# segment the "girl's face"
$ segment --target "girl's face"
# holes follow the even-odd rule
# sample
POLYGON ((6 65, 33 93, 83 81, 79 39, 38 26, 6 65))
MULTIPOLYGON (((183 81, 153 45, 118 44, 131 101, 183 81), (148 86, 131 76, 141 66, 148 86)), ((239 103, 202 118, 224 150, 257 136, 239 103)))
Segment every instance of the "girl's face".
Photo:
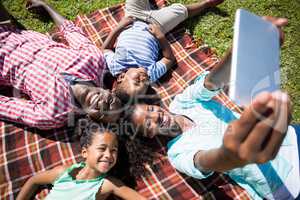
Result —
POLYGON ((97 133, 93 135, 92 144, 87 147, 82 149, 82 155, 85 159, 85 162, 88 167, 92 169, 101 174, 106 173, 116 164, 118 152, 118 143, 116 134, 111 133, 107 132, 103 132, 105 133, 97 134, 97 133))

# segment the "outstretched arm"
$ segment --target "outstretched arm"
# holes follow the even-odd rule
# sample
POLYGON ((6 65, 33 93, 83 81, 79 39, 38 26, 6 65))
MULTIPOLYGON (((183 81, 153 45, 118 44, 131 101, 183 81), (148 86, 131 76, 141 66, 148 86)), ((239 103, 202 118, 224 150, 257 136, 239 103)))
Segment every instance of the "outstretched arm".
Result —
POLYGON ((213 171, 222 172, 247 165, 251 163, 264 163, 275 158, 284 139, 287 131, 290 118, 291 107, 289 97, 284 93, 278 91, 271 94, 269 93, 263 93, 257 96, 257 97, 249 107, 245 110, 241 116, 241 118, 231 123, 226 130, 223 140, 223 144, 220 148, 204 151, 197 152, 194 157, 194 165, 199 169, 203 171, 213 171))
POLYGON ((62 25, 66 18, 61 15, 54 9, 52 7, 42 0, 28 0, 27 3, 26 7, 28 10, 36 8, 41 7, 48 13, 56 25, 58 26, 62 25))
POLYGON ((43 102, 39 103, 31 100, 25 100, 18 98, 12 97, 8 97, 0 95, 0 119, 22 124, 32 127, 38 128, 43 130, 47 130, 61 127, 65 125, 68 117, 67 106, 61 109, 57 109, 57 107, 54 107, 54 102, 43 102))
POLYGON ((124 185, 120 180, 111 177, 107 179, 106 179, 104 183, 102 191, 105 192, 111 193, 120 198, 126 200, 145 200, 147 199, 139 194, 139 193, 132 189, 124 185))
POLYGON ((134 19, 135 18, 129 17, 124 17, 119 23, 109 34, 103 44, 101 49, 104 50, 108 49, 109 50, 113 49, 114 44, 116 40, 119 35, 126 27, 132 23, 133 23, 134 19))
POLYGON ((98 55, 99 53, 99 49, 93 44, 82 30, 81 28, 76 26, 73 22, 68 20, 62 16, 50 6, 47 4, 42 0, 28 0, 27 7, 27 9, 43 8, 47 11, 54 21, 57 27, 59 27, 60 31, 60 32, 67 41, 70 47, 77 50, 84 50, 89 52, 87 53, 94 55, 98 55))
POLYGON ((53 169, 38 173, 38 174, 32 177, 28 180, 27 181, 22 188, 17 197, 17 200, 24 200, 31 199, 31 198, 34 194, 40 185, 46 184, 50 184, 54 182, 57 177, 65 171, 67 167, 65 166, 60 166, 53 169))

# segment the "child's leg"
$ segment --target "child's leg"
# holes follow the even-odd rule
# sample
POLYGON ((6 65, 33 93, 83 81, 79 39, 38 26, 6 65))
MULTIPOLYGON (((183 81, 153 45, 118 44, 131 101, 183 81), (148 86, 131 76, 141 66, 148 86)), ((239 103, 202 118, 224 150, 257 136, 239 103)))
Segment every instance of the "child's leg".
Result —
POLYGON ((150 12, 151 17, 153 22, 158 24, 162 27, 162 31, 165 33, 169 32, 179 24, 189 17, 192 17, 199 14, 204 10, 208 8, 213 7, 223 2, 225 0, 202 0, 197 3, 195 3, 187 5, 176 3, 158 10, 154 10, 150 12))
POLYGON ((125 16, 129 16, 134 17, 140 20, 147 21, 148 21, 150 10, 150 5, 149 0, 126 0, 125 7, 125 16))
POLYGON ((163 33, 166 33, 170 31, 183 21, 188 18, 188 12, 187 8, 183 4, 177 3, 176 3, 169 6, 162 8, 158 10, 152 10, 150 13, 150 18, 149 22, 154 23, 160 25, 161 28, 163 33))

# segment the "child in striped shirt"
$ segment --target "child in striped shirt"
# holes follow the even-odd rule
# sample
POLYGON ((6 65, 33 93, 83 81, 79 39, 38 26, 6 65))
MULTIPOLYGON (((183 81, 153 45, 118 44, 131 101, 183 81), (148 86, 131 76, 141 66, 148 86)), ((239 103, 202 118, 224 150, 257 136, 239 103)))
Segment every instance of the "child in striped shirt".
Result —
POLYGON ((125 16, 114 30, 109 34, 102 47, 107 65, 110 71, 117 79, 117 83, 114 89, 118 97, 127 102, 130 98, 145 94, 149 84, 155 82, 171 68, 175 64, 175 59, 170 46, 165 36, 165 34, 189 17, 192 17, 199 14, 205 9, 213 7, 223 2, 225 0, 204 0, 188 5, 183 5, 178 3, 156 10, 151 10, 149 0, 126 0, 125 8, 126 6, 125 16), (117 39, 115 51, 111 51, 116 40, 117 39), (133 25, 129 28, 124 30, 129 24, 133 25), (162 53, 162 58, 159 57, 160 50, 162 53))

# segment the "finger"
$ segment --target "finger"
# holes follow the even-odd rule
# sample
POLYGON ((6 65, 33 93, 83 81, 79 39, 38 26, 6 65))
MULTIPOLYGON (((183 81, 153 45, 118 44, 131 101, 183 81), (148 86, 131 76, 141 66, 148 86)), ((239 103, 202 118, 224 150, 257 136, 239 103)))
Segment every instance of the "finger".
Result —
POLYGON ((264 149, 259 154, 257 158, 257 163, 264 163, 275 158, 280 148, 285 136, 285 134, 283 134, 273 129, 273 130, 270 135, 269 139, 266 144, 264 149))
POLYGON ((239 120, 236 121, 236 125, 233 127, 233 131, 234 131, 236 139, 240 140, 241 141, 245 140, 245 139, 251 131, 252 129, 256 124, 258 120, 262 120, 265 119, 264 114, 267 110, 268 109, 267 104, 271 98, 271 94, 269 93, 264 92, 264 93, 259 94, 254 100, 249 107, 245 109, 245 110, 242 114, 239 120))
POLYGON ((265 17, 261 17, 265 20, 270 22, 276 26, 277 26, 279 32, 280 38, 280 44, 282 45, 284 41, 285 35, 284 37, 284 33, 281 28, 281 27, 286 26, 288 23, 288 19, 284 18, 278 18, 270 16, 263 16, 265 17))
POLYGON ((263 16, 262 18, 267 21, 271 22, 273 24, 278 27, 282 27, 287 25, 288 23, 288 19, 286 18, 280 18, 269 16, 263 16))
POLYGON ((282 133, 285 133, 287 129, 289 121, 290 110, 291 106, 290 104, 290 100, 287 94, 285 93, 280 92, 276 92, 272 95, 275 100, 276 98, 276 103, 275 112, 277 115, 277 120, 275 126, 274 124, 274 129, 282 133))
POLYGON ((278 28, 279 32, 280 37, 279 35, 280 39, 280 45, 283 45, 285 38, 284 32, 283 32, 281 28, 278 28))
MULTIPOLYGON (((250 158, 251 161, 255 160, 255 157, 257 153, 261 151, 267 138, 268 138, 271 132, 272 132, 273 126, 275 123, 275 119, 276 117, 274 112, 271 112, 269 116, 262 120, 258 121, 257 122, 256 124, 252 129, 248 136, 244 141, 241 146, 241 151, 250 156, 250 155, 254 156, 254 157, 250 158)), ((272 104, 276 104, 274 100, 272 104)))
POLYGON ((269 140, 267 141, 264 149, 259 157, 259 162, 262 163, 272 159, 274 159, 277 154, 286 135, 287 130, 289 121, 288 121, 290 109, 290 105, 288 96, 286 94, 279 92, 273 94, 273 96, 276 100, 275 116, 276 114, 277 116, 275 120, 277 120, 276 121, 272 130, 269 140))

